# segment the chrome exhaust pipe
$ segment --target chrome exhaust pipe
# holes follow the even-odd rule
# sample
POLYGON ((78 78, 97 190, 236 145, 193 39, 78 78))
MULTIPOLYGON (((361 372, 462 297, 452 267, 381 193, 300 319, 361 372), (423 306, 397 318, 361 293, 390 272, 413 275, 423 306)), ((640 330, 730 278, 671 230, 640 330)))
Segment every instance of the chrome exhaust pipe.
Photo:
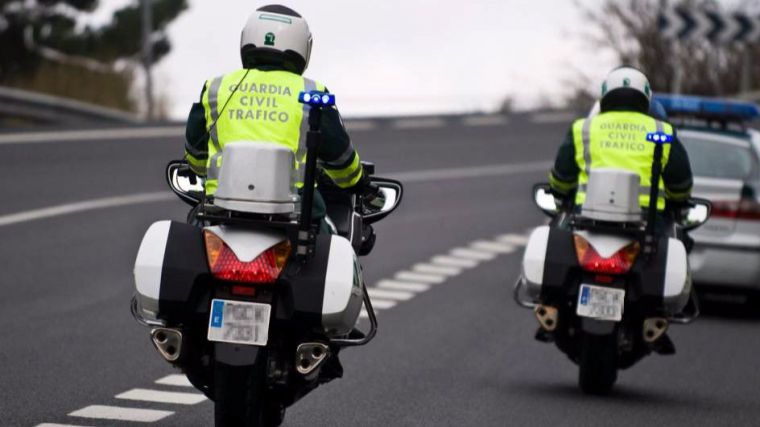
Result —
POLYGON ((554 307, 542 305, 539 305, 534 308, 534 313, 542 329, 548 332, 552 332, 557 329, 558 319, 558 310, 554 307))
POLYGON ((644 320, 643 327, 643 337, 644 341, 651 344, 656 341, 665 334, 669 326, 669 322, 664 318, 648 318, 644 320))
POLYGON ((329 354, 330 351, 328 346, 322 343, 313 342, 315 343, 303 343, 298 346, 296 352, 296 368, 299 373, 303 375, 307 375, 315 371, 322 364, 329 354))
POLYGON ((182 342, 182 334, 179 329, 158 327, 151 329, 151 336, 153 344, 164 359, 169 362, 175 362, 180 357, 182 342))

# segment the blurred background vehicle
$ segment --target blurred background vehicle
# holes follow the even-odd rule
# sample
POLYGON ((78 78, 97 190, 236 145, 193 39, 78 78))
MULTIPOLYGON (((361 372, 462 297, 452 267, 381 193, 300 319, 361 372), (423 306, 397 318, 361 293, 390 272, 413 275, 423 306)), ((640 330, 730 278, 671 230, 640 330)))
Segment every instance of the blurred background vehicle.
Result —
POLYGON ((689 154, 695 179, 693 195, 709 199, 713 204, 712 218, 701 228, 692 233, 696 243, 691 258, 696 285, 733 287, 745 289, 760 290, 760 201, 758 197, 760 189, 760 132, 749 127, 751 121, 760 117, 760 109, 753 103, 712 98, 670 95, 658 95, 654 97, 667 109, 671 121, 677 126, 679 137, 689 154))

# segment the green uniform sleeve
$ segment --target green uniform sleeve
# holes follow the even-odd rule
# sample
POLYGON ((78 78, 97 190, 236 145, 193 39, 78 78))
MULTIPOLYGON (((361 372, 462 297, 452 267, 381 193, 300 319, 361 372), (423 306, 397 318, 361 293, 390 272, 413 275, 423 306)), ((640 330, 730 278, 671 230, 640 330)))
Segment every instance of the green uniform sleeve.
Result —
POLYGON ((687 151, 676 135, 672 144, 668 162, 663 171, 663 180, 665 187, 665 196, 667 200, 678 202, 688 200, 691 196, 691 192, 693 185, 693 176, 687 151))
POLYGON ((321 130, 323 134, 323 140, 318 155, 322 168, 331 179, 341 188, 348 189, 356 186, 363 181, 364 174, 359 155, 352 145, 351 140, 346 130, 339 112, 336 107, 325 109, 322 118, 321 130))
MULTIPOLYGON (((192 105, 188 118, 186 127, 185 157, 193 172, 201 176, 205 177, 208 157, 208 133, 206 129, 206 117, 202 102, 197 102, 192 105)), ((206 89, 205 85, 200 95, 202 99, 206 89)))
POLYGON ((560 146, 556 157, 554 166, 549 176, 551 188, 557 195, 568 196, 577 188, 580 170, 575 159, 575 147, 573 137, 573 129, 571 128, 560 146))

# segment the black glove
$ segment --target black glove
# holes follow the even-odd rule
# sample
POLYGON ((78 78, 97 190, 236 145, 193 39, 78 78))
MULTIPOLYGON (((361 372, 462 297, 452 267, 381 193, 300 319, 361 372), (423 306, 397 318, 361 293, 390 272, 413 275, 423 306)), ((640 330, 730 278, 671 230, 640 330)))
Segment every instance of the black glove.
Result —
POLYGON ((362 171, 362 175, 358 182, 353 186, 345 190, 353 194, 359 195, 364 194, 369 186, 371 186, 371 180, 369 176, 365 171, 362 171))

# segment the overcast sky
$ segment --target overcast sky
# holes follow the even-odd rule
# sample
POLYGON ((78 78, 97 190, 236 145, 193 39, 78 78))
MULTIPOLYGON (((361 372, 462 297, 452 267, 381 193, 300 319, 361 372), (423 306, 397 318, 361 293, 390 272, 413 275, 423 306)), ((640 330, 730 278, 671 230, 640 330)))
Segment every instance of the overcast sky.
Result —
MULTIPOLYGON (((398 113, 414 113, 494 109, 506 95, 515 98, 518 106, 526 107, 568 91, 567 84, 581 73, 600 80, 612 65, 609 54, 590 52, 580 35, 585 23, 571 0, 284 0, 280 2, 298 11, 309 21, 314 37, 314 49, 307 75, 323 82, 337 95, 340 108, 345 116, 398 113)), ((249 14, 258 7, 269 2, 245 0, 189 0, 191 8, 169 27, 174 50, 156 70, 159 91, 171 100, 171 114, 178 119, 185 116, 191 103, 197 99, 204 81, 239 67, 239 34, 249 14)), ((103 6, 114 7, 129 0, 103 0, 103 6)), ((593 5, 599 0, 585 0, 593 5)))

